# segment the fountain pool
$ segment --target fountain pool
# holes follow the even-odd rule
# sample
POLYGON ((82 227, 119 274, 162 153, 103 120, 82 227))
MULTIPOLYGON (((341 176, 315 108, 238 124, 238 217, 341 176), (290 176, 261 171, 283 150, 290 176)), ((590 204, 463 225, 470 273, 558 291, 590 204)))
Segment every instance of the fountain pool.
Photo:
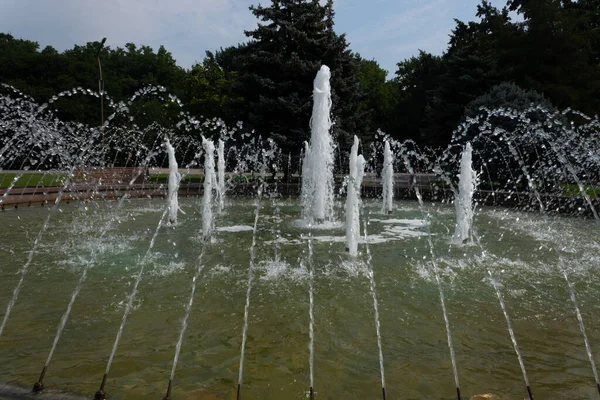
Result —
MULTIPOLYGON (((388 398, 455 398, 455 388, 437 285, 431 272, 427 232, 431 231, 446 300, 463 397, 486 392, 513 399, 526 397, 525 387, 494 287, 488 278, 488 268, 494 273, 508 309, 534 394, 539 398, 595 398, 597 391, 567 286, 559 268, 558 250, 573 284, 592 349, 599 353, 600 322, 598 318, 599 266, 596 221, 558 216, 541 219, 538 214, 482 207, 473 221, 482 245, 456 246, 449 244, 455 224, 453 205, 425 204, 426 222, 416 202, 396 202, 392 214, 381 214, 381 201, 363 201, 377 293, 388 398)), ((312 243, 314 272, 314 390, 318 399, 379 398, 381 391, 378 353, 363 234, 356 258, 346 254, 344 228, 310 230, 297 227, 302 211, 297 199, 228 198, 223 213, 215 215, 214 234, 205 247, 194 299, 173 383, 173 399, 229 399, 235 397, 255 210, 259 201, 252 298, 249 310, 242 399, 306 399, 309 383, 309 354, 308 237, 312 243)), ((45 362, 60 320, 84 267, 93 261, 67 323, 44 382, 47 388, 43 397, 59 392, 91 397, 98 388, 132 286, 165 207, 163 200, 131 199, 119 206, 113 201, 59 204, 59 218, 54 218, 37 250, 0 342, 0 382, 30 389, 45 362), (102 238, 99 227, 108 227, 102 238)), ((165 391, 198 257, 203 248, 201 199, 183 198, 179 205, 186 214, 175 227, 162 226, 150 254, 105 389, 110 398, 143 399, 161 397, 165 391)), ((7 304, 49 208, 20 208, 2 213, 3 228, 0 232, 0 304, 7 304)))

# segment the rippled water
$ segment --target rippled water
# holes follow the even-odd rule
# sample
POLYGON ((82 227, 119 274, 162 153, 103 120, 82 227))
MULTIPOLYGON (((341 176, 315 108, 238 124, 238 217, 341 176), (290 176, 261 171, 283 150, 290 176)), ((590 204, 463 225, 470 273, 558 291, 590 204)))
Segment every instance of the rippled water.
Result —
MULTIPOLYGON (((370 221, 368 228, 379 309, 388 398, 419 399, 455 398, 455 388, 438 291, 430 267, 425 224, 429 223, 442 276, 463 396, 489 392, 513 399, 526 397, 525 386, 496 294, 486 275, 488 267, 499 281, 535 397, 547 399, 597 398, 593 377, 567 286, 557 266, 557 247, 566 261, 596 360, 600 358, 599 280, 600 248, 594 221, 561 217, 543 219, 539 215, 485 208, 478 210, 474 224, 486 253, 478 246, 456 247, 449 243, 454 227, 453 206, 429 205, 430 222, 424 221, 415 202, 398 203, 393 215, 380 215, 380 203, 365 202, 370 221)), ((91 397, 99 387, 126 302, 150 240, 162 214, 164 202, 157 200, 130 200, 120 210, 115 202, 64 205, 51 220, 0 341, 0 382, 29 387, 37 380, 72 292, 94 249, 98 256, 77 299, 44 381, 49 389, 91 397), (109 231, 98 239, 106 225, 109 231)), ((305 399, 309 384, 309 274, 300 261, 307 253, 307 229, 298 223, 300 208, 294 200, 263 200, 258 223, 255 278, 252 290, 242 392, 243 399, 305 399), (275 260, 275 247, 280 245, 279 260, 275 260)), ((235 397, 254 216, 253 201, 232 198, 222 214, 216 216, 216 234, 202 258, 206 266, 200 276, 174 380, 173 397, 181 399, 229 399, 235 397)), ((111 398, 143 399, 165 395, 175 348, 201 246, 201 207, 199 199, 182 199, 184 212, 176 228, 166 227, 159 233, 109 374, 106 391, 111 398)), ((317 399, 365 399, 381 397, 378 351, 364 247, 359 243, 359 256, 352 260, 345 251, 343 226, 313 231, 314 275, 314 382, 317 399)), ((4 312, 32 244, 49 210, 44 208, 21 208, 0 213, 0 318, 4 312)))

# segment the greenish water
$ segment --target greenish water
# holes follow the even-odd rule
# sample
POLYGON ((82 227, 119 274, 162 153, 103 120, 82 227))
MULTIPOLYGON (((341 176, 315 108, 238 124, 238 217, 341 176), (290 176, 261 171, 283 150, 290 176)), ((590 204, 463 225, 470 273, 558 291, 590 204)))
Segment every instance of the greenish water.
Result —
MULTIPOLYGON (((463 396, 486 393, 517 399, 526 397, 525 386, 494 289, 487 279, 488 267, 500 282, 534 395, 541 399, 597 399, 594 381, 566 284, 558 268, 558 248, 568 267, 594 354, 600 360, 599 280, 600 246, 594 221, 559 217, 545 220, 538 215, 509 212, 498 209, 480 209, 474 220, 485 254, 479 246, 454 247, 449 244, 454 222, 453 206, 428 205, 435 254, 441 270, 463 396)), ((257 234, 256 275, 251 296, 242 399, 305 399, 309 384, 308 345, 308 273, 299 262, 307 257, 307 235, 313 238, 315 271, 315 389, 318 399, 374 399, 382 397, 372 295, 369 290, 364 244, 359 244, 360 255, 354 261, 344 252, 343 229, 310 230, 297 227, 300 209, 294 200, 262 200, 257 234)), ((0 342, 0 382, 30 387, 37 380, 53 341, 56 329, 86 262, 94 265, 77 299, 44 381, 49 389, 91 397, 98 390, 135 276, 161 216, 164 202, 156 200, 132 200, 120 206, 115 202, 64 205, 51 219, 0 342)), ((393 216, 379 215, 379 203, 367 202, 368 230, 379 308, 387 393, 390 399, 455 399, 455 388, 438 290, 430 268, 430 252, 421 214, 415 202, 398 203, 393 216)), ((255 206, 252 199, 229 199, 225 212, 216 218, 217 233, 207 249, 174 381, 173 399, 235 399, 255 206)), ((150 256, 105 387, 111 398, 132 399, 158 398, 164 395, 202 241, 199 199, 180 199, 184 212, 177 227, 162 227, 150 256)), ((49 208, 21 208, 0 214, 0 318, 3 313, 49 208)))

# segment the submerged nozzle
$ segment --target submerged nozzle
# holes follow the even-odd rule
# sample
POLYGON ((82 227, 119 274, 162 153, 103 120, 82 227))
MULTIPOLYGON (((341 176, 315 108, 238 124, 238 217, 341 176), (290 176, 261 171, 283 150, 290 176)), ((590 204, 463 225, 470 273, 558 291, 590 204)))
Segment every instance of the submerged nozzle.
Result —
POLYGON ((314 391, 312 385, 309 390, 309 398, 310 400, 314 400, 314 391))
POLYGON ((529 397, 530 400, 534 400, 534 398, 530 387, 528 384, 527 389, 527 390, 529 397))
POLYGON ((34 385, 32 389, 34 393, 35 392, 40 392, 44 390, 43 380, 47 369, 47 365, 46 364, 43 368, 43 369, 38 380, 34 385))
POLYGON ((166 394, 163 398, 162 400, 170 400, 171 391, 172 387, 172 381, 170 378, 169 382, 168 387, 166 394))
POLYGON ((94 400, 104 400, 106 399, 106 395, 104 391, 104 387, 106 382, 107 376, 107 374, 105 373, 99 390, 95 393, 94 400))

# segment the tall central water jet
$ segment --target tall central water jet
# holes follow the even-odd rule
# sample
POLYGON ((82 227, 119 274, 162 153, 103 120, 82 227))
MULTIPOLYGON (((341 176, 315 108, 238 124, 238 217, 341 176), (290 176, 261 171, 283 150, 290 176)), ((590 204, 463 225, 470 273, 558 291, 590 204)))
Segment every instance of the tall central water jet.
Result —
POLYGON ((310 121, 311 135, 310 144, 306 145, 306 149, 303 164, 302 187, 302 217, 309 222, 321 222, 327 219, 331 220, 333 215, 333 157, 334 147, 330 132, 331 125, 330 112, 332 104, 331 100, 330 71, 328 67, 323 65, 317 74, 314 83, 312 116, 310 121))
POLYGON ((169 224, 177 224, 177 215, 179 207, 178 202, 178 191, 181 179, 181 176, 178 170, 178 164, 175 157, 175 151, 168 138, 165 138, 165 146, 168 154, 169 164, 168 191, 168 198, 167 203, 169 211, 169 224))
POLYGON ((455 195, 455 200, 456 220, 455 231, 452 238, 452 243, 457 244, 462 244, 471 239, 471 230, 473 219, 473 207, 472 202, 477 183, 477 174, 472 168, 472 147, 470 143, 466 143, 461 159, 460 168, 458 191, 455 195))

